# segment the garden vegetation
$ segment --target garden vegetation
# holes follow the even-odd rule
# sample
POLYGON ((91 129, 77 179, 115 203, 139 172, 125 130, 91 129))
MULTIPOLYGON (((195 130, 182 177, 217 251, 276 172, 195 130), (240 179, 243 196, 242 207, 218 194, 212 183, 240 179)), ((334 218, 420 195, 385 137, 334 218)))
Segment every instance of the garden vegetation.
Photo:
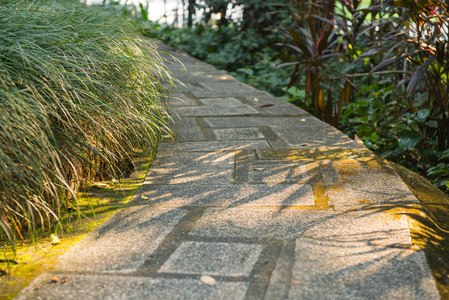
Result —
POLYGON ((90 181, 119 179, 130 163, 133 153, 140 148, 152 149, 163 132, 169 133, 165 101, 169 91, 161 83, 171 81, 154 46, 142 38, 138 31, 126 19, 93 7, 87 7, 77 1, 61 0, 12 1, 0 0, 0 219, 0 235, 2 242, 14 243, 17 239, 34 238, 42 232, 55 232, 58 227, 58 221, 67 209, 77 210, 76 194, 78 190, 90 181))

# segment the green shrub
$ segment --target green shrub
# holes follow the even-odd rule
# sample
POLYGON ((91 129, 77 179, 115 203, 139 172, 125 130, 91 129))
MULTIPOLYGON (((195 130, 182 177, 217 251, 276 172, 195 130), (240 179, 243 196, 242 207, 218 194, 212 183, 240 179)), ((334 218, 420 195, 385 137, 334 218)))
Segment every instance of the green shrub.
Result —
POLYGON ((163 67, 162 60, 152 44, 142 40, 126 20, 92 7, 86 7, 76 1, 18 1, 0 0, 0 103, 0 238, 13 242, 16 237, 34 237, 38 226, 48 230, 54 230, 54 225, 63 208, 76 207, 76 190, 87 181, 119 176, 134 150, 139 147, 153 148, 163 130, 167 132, 165 98, 168 91, 161 84, 162 80, 171 81, 163 67))

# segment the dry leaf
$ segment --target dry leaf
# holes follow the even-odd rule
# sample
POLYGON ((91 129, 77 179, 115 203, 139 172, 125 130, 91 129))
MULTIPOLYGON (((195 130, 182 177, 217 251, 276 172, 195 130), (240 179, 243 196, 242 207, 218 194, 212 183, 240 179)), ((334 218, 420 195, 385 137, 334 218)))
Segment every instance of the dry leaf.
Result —
POLYGON ((259 102, 260 100, 261 99, 255 98, 254 97, 254 101, 259 102))
POLYGON ((61 283, 65 283, 68 282, 68 277, 66 276, 65 275, 61 281, 61 283))
POLYGON ((301 122, 303 122, 307 121, 303 118, 298 120, 301 122))
POLYGON ((61 243, 60 239, 55 235, 53 234, 51 234, 51 244, 56 245, 61 243))
POLYGON ((145 200, 149 200, 149 197, 148 197, 144 195, 143 196, 142 194, 141 199, 145 200))
POLYGON ((202 275, 201 277, 201 281, 206 284, 210 286, 214 286, 216 284, 216 280, 212 277, 207 275, 202 275))
POLYGON ((274 105, 272 104, 269 103, 261 105, 260 104, 259 108, 270 107, 274 105))
POLYGON ((297 280, 292 280, 292 283, 297 284, 301 284, 301 281, 297 280))
POLYGON ((410 249, 416 251, 421 251, 421 248, 417 245, 412 245, 411 244, 410 249))
POLYGON ((256 170, 260 170, 260 171, 265 169, 261 168, 259 168, 255 167, 251 169, 256 170))
POLYGON ((59 276, 54 275, 56 276, 54 276, 51 278, 51 282, 54 283, 60 282, 60 281, 58 277, 59 276))

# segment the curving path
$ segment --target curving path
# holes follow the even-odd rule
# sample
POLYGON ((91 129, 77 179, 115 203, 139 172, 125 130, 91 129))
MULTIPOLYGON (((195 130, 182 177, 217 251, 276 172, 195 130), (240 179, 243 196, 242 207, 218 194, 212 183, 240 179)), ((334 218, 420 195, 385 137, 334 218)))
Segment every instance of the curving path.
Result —
POLYGON ((164 141, 141 189, 127 208, 122 210, 61 257, 58 269, 39 277, 19 295, 19 299, 298 299, 440 299, 424 253, 412 245, 407 216, 394 208, 418 202, 390 166, 337 130, 283 100, 239 82, 228 74, 178 51, 180 59, 187 70, 179 63, 169 63, 169 68, 185 85, 172 101, 174 124, 177 141, 164 141), (49 283, 54 275, 66 279, 64 283, 49 283))

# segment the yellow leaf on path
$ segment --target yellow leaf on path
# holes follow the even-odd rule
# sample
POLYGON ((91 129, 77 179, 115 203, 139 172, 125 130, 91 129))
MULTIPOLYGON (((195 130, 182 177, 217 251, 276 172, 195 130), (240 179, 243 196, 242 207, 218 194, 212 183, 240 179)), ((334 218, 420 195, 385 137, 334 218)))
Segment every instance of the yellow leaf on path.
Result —
POLYGON ((298 120, 301 122, 303 122, 307 121, 303 118, 298 120))
POLYGON ((265 170, 263 168, 259 168, 258 168, 255 167, 251 169, 255 170, 265 170))
POLYGON ((216 280, 212 277, 207 275, 202 275, 201 277, 201 281, 206 284, 210 286, 214 286, 216 284, 216 280))
POLYGON ((258 98, 254 98, 254 101, 259 102, 261 100, 258 98))
POLYGON ((143 196, 142 194, 141 199, 145 200, 149 200, 149 197, 148 197, 144 195, 143 196))

